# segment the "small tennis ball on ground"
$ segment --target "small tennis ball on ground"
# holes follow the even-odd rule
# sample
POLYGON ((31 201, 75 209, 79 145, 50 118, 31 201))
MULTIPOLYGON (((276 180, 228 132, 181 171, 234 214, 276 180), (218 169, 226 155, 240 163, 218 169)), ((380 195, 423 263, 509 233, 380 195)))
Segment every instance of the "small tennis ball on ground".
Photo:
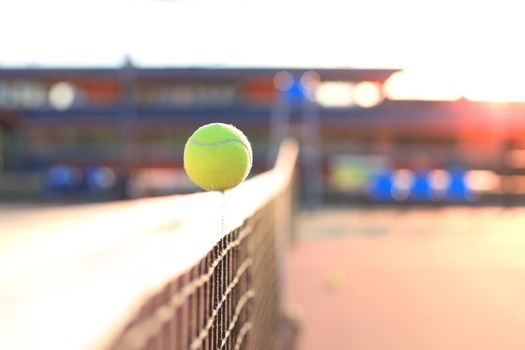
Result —
POLYGON ((249 174, 252 164, 252 151, 250 143, 244 134, 238 129, 232 125, 221 123, 212 123, 199 127, 187 141, 184 151, 184 167, 189 177, 195 184, 203 189, 210 191, 216 190, 221 191, 230 189, 240 184, 249 174))
POLYGON ((325 284, 330 290, 334 291, 338 290, 343 286, 345 281, 344 276, 341 272, 336 270, 333 270, 328 272, 325 276, 325 284))

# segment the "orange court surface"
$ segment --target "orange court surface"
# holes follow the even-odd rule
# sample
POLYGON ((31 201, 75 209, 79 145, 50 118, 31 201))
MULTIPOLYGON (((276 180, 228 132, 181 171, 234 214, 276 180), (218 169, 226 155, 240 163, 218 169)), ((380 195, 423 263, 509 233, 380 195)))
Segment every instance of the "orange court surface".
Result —
POLYGON ((389 349, 399 350, 422 349, 477 349, 525 349, 525 211, 520 209, 484 208, 458 208, 427 209, 329 209, 300 214, 298 225, 298 241, 288 256, 286 274, 286 301, 291 314, 301 321, 299 350, 314 350, 351 349, 356 350, 389 349))

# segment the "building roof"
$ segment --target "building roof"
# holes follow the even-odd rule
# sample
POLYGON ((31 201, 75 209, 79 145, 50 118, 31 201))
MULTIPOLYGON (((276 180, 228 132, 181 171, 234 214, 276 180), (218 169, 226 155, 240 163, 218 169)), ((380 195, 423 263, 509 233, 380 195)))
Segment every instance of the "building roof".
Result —
POLYGON ((266 68, 228 68, 224 67, 196 68, 169 67, 163 68, 142 68, 131 66, 124 66, 119 68, 43 68, 39 67, 19 68, 0 68, 0 79, 19 78, 38 78, 48 80, 63 80, 83 78, 108 78, 113 79, 126 74, 133 74, 137 79, 152 80, 190 79, 215 80, 239 80, 259 78, 266 79, 272 79, 275 74, 282 71, 286 71, 298 77, 306 72, 315 71, 322 80, 365 81, 383 82, 400 69, 367 69, 345 68, 288 68, 284 67, 266 68))

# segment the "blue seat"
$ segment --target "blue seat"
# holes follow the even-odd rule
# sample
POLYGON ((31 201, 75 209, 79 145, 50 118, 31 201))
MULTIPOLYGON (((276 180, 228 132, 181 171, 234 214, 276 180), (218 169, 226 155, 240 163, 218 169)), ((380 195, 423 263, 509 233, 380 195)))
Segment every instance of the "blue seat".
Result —
POLYGON ((449 185, 447 189, 447 200, 454 202, 463 202, 470 201, 472 197, 472 193, 467 186, 464 178, 465 176, 465 171, 460 168, 455 167, 448 170, 451 176, 449 185))
POLYGON ((415 173, 413 182, 411 188, 409 199, 413 201, 422 202, 428 202, 432 200, 432 190, 429 179, 427 171, 420 170, 415 173))
POLYGON ((371 185, 371 195, 375 200, 386 201, 392 201, 393 199, 392 195, 393 183, 393 173, 390 169, 377 174, 372 178, 371 185))

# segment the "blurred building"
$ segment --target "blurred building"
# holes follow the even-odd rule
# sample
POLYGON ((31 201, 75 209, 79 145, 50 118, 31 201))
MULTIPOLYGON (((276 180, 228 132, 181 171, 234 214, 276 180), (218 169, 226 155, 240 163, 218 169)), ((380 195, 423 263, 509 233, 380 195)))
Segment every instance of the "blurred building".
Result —
POLYGON ((254 146, 255 172, 265 169, 271 161, 275 143, 289 134, 302 140, 305 189, 315 188, 325 199, 335 200, 431 202, 445 198, 452 201, 455 197, 468 201, 476 196, 512 191, 519 187, 520 170, 525 160, 520 150, 525 144, 524 124, 525 104, 492 104, 466 101, 392 101, 387 99, 383 87, 385 82, 396 70, 364 69, 138 68, 128 64, 120 68, 74 69, 46 68, 0 69, 0 169, 1 173, 0 196, 27 192, 42 195, 58 192, 104 194, 109 198, 155 194, 155 185, 160 193, 194 190, 181 171, 184 142, 198 125, 216 121, 235 124, 246 132, 254 146))

